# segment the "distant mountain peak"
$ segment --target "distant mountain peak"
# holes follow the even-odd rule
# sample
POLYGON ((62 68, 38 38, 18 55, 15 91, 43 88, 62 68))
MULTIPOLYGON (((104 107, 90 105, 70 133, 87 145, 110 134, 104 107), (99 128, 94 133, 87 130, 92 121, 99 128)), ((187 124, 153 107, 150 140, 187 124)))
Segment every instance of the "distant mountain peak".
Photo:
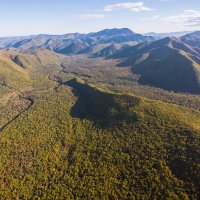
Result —
POLYGON ((101 31, 94 33, 92 33, 88 34, 94 36, 92 37, 97 36, 102 36, 104 35, 109 36, 113 36, 123 34, 130 35, 135 34, 133 31, 127 28, 115 28, 111 29, 105 29, 101 31))

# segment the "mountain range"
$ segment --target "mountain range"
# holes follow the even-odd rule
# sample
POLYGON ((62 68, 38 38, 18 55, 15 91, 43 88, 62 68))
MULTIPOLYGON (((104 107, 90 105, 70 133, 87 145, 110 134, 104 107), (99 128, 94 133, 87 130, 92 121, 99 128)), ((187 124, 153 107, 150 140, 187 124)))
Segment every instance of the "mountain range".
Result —
POLYGON ((133 73, 140 76, 139 81, 140 83, 178 92, 195 93, 200 94, 200 31, 190 33, 186 32, 163 34, 159 37, 155 36, 155 34, 150 34, 153 36, 148 36, 136 33, 126 28, 121 29, 106 29, 98 32, 86 34, 74 33, 62 35, 50 35, 44 34, 32 36, 5 38, 0 38, 0 48, 7 49, 13 48, 25 51, 36 51, 39 49, 46 49, 59 54, 69 55, 82 54, 88 55, 94 58, 101 57, 108 59, 114 59, 118 61, 117 67, 127 67, 131 68, 133 73), (176 35, 180 37, 164 37, 167 35, 176 35))
POLYGON ((123 29, 106 29, 102 31, 95 33, 84 34, 74 33, 62 35, 41 35, 22 37, 4 38, 0 38, 0 47, 5 48, 16 48, 25 49, 46 48, 52 50, 58 53, 69 54, 88 52, 91 48, 95 48, 97 45, 105 47, 104 45, 107 44, 119 43, 128 42, 133 42, 137 43, 145 41, 145 40, 152 41, 153 37, 149 36, 145 36, 136 33, 126 28, 123 29))
POLYGON ((1 38, 0 63, 0 199, 156 199, 174 199, 193 200, 200 199, 200 144, 200 71, 199 32, 190 33, 178 38, 174 37, 154 38, 135 33, 128 29, 107 29, 96 33, 83 34, 75 33, 57 36, 53 35, 40 35, 23 37, 1 38))
POLYGON ((120 51, 108 58, 120 59, 118 66, 122 67, 126 66, 130 66, 135 74, 141 74, 140 82, 169 90, 179 91, 184 92, 200 93, 200 54, 195 49, 176 38, 166 38, 150 43, 148 42, 139 44, 135 46, 120 51))
POLYGON ((187 34, 189 34, 193 32, 196 32, 194 31, 183 31, 181 32, 173 32, 163 33, 159 33, 151 32, 143 34, 143 35, 148 36, 155 37, 153 38, 161 39, 167 37, 175 37, 179 38, 187 34))

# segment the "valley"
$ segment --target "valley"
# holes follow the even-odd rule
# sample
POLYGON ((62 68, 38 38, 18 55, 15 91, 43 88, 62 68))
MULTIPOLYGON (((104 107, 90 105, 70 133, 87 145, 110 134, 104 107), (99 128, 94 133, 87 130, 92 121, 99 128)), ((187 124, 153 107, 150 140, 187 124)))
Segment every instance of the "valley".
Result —
POLYGON ((154 41, 153 37, 146 37, 133 33, 126 29, 119 30, 113 29, 87 35, 74 34, 59 36, 47 36, 41 35, 30 38, 23 38, 0 39, 0 44, 5 46, 1 49, 0 66, 0 195, 1 199, 185 199, 199 199, 200 175, 200 109, 199 76, 199 55, 197 47, 191 47, 174 38, 166 38, 154 41))

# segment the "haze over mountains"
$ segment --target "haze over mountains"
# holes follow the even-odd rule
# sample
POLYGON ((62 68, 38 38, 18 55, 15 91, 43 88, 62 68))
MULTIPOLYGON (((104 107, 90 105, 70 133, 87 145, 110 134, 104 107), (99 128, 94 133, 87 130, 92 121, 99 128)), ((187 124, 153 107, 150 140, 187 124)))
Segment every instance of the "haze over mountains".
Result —
POLYGON ((197 51, 192 48, 180 40, 176 38, 165 38, 151 43, 144 43, 128 48, 117 53, 110 57, 113 58, 121 59, 121 63, 117 66, 132 66, 133 72, 141 75, 140 82, 146 84, 152 85, 170 90, 185 92, 195 92, 200 93, 200 84, 200 56, 197 51))
POLYGON ((193 47, 199 52, 200 46, 200 41, 199 43, 200 35, 200 31, 197 31, 190 34, 188 34, 186 35, 181 37, 181 41, 186 43, 187 44, 193 47))
POLYGON ((196 32, 194 31, 184 31, 182 32, 175 32, 163 33, 159 33, 151 32, 143 34, 146 36, 150 36, 154 37, 158 39, 161 39, 167 37, 178 37, 178 38, 183 36, 187 34, 189 34, 193 32, 196 32))
POLYGON ((40 35, 23 37, 5 38, 0 38, 0 47, 5 48, 11 48, 11 47, 24 49, 45 48, 52 50, 58 53, 69 54, 77 53, 81 53, 93 48, 97 45, 102 46, 100 45, 114 43, 133 42, 137 43, 145 41, 145 40, 152 41, 154 37, 148 36, 144 36, 140 34, 135 33, 125 27, 124 29, 106 29, 102 31, 95 33, 84 34, 74 33, 63 35, 40 35))
POLYGON ((177 35, 182 37, 177 38, 173 37, 163 37, 165 34, 159 37, 155 36, 148 36, 135 33, 129 29, 124 28, 122 29, 107 29, 94 33, 85 34, 75 33, 60 35, 39 35, 22 37, 0 38, 0 44, 1 48, 15 48, 23 50, 28 50, 47 49, 56 53, 67 55, 80 54, 86 54, 95 57, 103 57, 107 59, 118 59, 119 61, 118 67, 131 67, 133 72, 141 76, 138 82, 178 92, 200 93, 200 32, 197 31, 192 33, 185 32, 177 33, 171 33, 171 35, 177 35), (185 36, 184 33, 188 33, 185 36))

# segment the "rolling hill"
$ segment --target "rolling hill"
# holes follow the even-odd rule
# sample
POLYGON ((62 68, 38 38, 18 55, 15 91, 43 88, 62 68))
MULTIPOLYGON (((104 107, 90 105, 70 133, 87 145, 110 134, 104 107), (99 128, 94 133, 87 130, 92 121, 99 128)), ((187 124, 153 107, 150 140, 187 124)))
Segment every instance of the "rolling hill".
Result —
POLYGON ((198 52, 190 46, 182 42, 178 39, 174 38, 165 38, 151 43, 148 42, 142 43, 133 47, 130 47, 110 56, 109 58, 119 59, 121 60, 119 65, 117 65, 121 67, 126 66, 131 66, 134 73, 139 74, 140 76, 140 83, 147 84, 166 89, 176 91, 183 92, 196 93, 200 93, 200 56, 198 52))
POLYGON ((28 73, 20 66, 15 63, 9 56, 10 56, 8 52, 0 50, 0 87, 1 95, 5 93, 5 92, 14 91, 21 88, 25 87, 28 83, 30 81, 28 73))
POLYGON ((42 86, 43 82, 47 81, 51 76, 53 77, 55 73, 58 73, 62 69, 61 64, 64 59, 63 55, 56 53, 46 49, 27 50, 13 49, 9 49, 5 50, 1 50, 0 53, 0 98, 6 94, 13 93, 26 90, 26 88, 30 88, 34 87, 34 84, 42 86), (43 77, 43 81, 37 82, 39 77, 41 81, 41 77, 43 77))

